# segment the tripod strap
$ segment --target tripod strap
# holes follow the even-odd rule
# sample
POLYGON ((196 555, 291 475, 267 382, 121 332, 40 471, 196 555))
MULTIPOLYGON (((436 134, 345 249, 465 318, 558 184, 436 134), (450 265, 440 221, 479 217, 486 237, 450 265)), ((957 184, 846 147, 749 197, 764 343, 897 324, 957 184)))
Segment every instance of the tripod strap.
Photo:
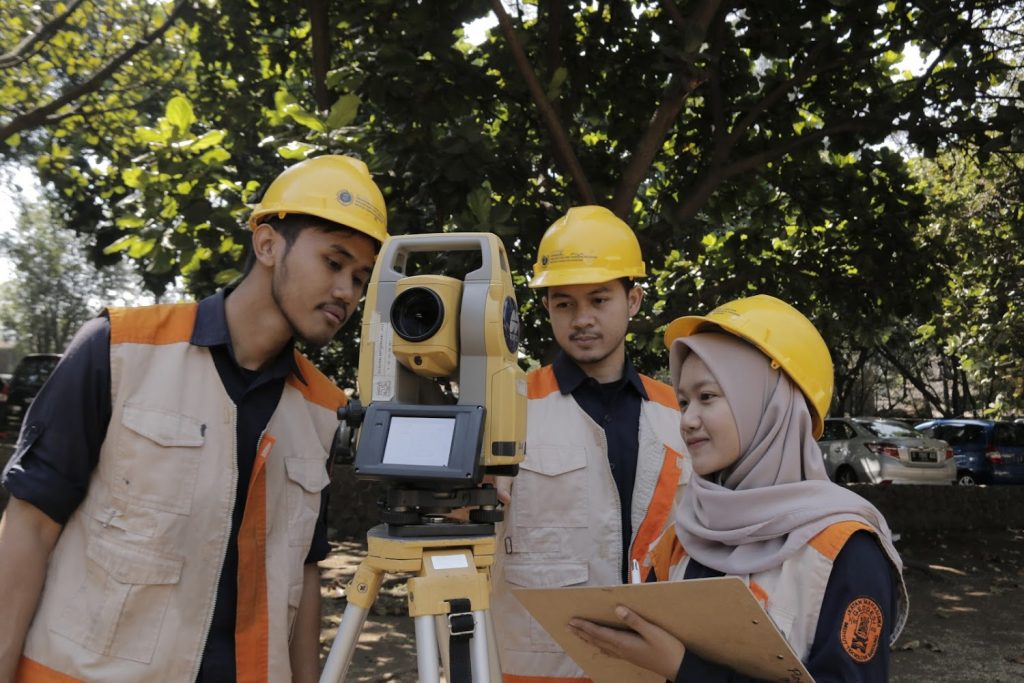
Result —
POLYGON ((449 600, 450 611, 447 615, 450 635, 449 642, 451 683, 472 683, 472 669, 470 653, 470 641, 474 632, 474 620, 470 600, 463 598, 449 600))

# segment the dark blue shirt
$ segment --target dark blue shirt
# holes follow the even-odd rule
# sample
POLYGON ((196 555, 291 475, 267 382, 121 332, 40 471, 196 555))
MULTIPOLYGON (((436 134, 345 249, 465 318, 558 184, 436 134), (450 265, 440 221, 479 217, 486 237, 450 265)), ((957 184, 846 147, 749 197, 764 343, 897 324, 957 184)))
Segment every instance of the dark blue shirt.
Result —
MULTIPOLYGON (((873 534, 859 530, 850 537, 835 559, 823 599, 813 642, 805 666, 816 683, 869 683, 888 680, 890 655, 889 641, 892 635, 898 595, 892 567, 873 534), (866 599, 873 601, 883 615, 882 633, 878 635, 873 656, 862 662, 850 655, 841 638, 844 621, 853 602, 866 599)), ((687 650, 676 678, 676 683, 697 681, 703 683, 752 683, 758 680, 737 673, 726 666, 712 663, 687 650)), ((709 578, 723 576, 722 572, 708 568, 691 558, 684 579, 709 578)))
MULTIPOLYGON (((110 368, 110 321, 104 316, 86 323, 71 342, 63 358, 28 410, 17 447, 2 481, 12 495, 37 507, 63 526, 86 495, 90 478, 98 459, 112 411, 110 368)), ((295 363, 291 342, 264 368, 255 372, 243 368, 235 361, 224 310, 225 291, 200 301, 190 344, 208 348, 222 384, 236 407, 237 468, 241 492, 236 491, 231 534, 220 576, 213 617, 198 681, 231 681, 235 679, 235 652, 234 641, 238 566, 237 535, 245 508, 247 485, 252 472, 258 443, 279 401, 289 373, 305 381, 295 363)), ((321 512, 306 563, 324 560, 329 550, 325 519, 327 490, 322 495, 321 512)))
POLYGON ((590 377, 564 352, 560 352, 551 365, 561 393, 571 395, 590 418, 603 429, 606 438, 609 465, 619 496, 623 543, 621 575, 624 583, 628 582, 629 549, 632 533, 631 506, 637 466, 639 443, 639 424, 642 401, 649 398, 639 375, 627 357, 622 376, 619 380, 603 384, 590 377))

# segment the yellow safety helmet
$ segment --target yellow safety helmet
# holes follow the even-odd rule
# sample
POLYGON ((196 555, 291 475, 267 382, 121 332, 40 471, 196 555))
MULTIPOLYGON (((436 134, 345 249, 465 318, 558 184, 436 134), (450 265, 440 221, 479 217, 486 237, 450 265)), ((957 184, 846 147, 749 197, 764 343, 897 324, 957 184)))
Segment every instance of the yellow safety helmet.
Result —
POLYGON ((597 284, 625 277, 632 278, 645 277, 646 271, 638 240, 628 225, 606 208, 598 206, 582 206, 571 209, 547 229, 541 240, 529 287, 536 288, 577 284, 597 284))
POLYGON ((823 430, 823 421, 831 402, 833 390, 833 366, 829 350, 820 333, 804 315, 787 303, 768 295, 756 295, 734 300, 717 307, 705 316, 686 316, 675 319, 668 325, 665 335, 665 345, 670 348, 675 339, 688 336, 717 327, 751 343, 763 352, 795 382, 805 396, 812 415, 814 438, 820 437, 823 430))
POLYGON ((325 155, 304 160, 285 170, 270 184, 259 203, 255 206, 249 219, 250 228, 255 228, 263 217, 275 215, 281 218, 288 214, 303 214, 315 216, 359 231, 382 243, 387 237, 387 211, 382 193, 372 179, 365 163, 358 159, 341 155, 325 155))

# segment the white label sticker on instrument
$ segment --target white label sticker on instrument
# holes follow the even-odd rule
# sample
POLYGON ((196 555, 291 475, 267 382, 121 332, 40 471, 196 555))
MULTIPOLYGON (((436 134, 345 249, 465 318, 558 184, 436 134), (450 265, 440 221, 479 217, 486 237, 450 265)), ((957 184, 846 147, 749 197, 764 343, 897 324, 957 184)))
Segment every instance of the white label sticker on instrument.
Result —
POLYGON ((437 570, 450 569, 468 568, 469 565, 465 555, 461 554, 447 555, 432 556, 432 567, 437 570))
POLYGON ((393 345, 392 328, 389 322, 381 322, 379 316, 375 310, 371 322, 372 333, 374 344, 374 363, 372 397, 372 401, 388 401, 393 399, 395 394, 396 362, 393 351, 393 345))

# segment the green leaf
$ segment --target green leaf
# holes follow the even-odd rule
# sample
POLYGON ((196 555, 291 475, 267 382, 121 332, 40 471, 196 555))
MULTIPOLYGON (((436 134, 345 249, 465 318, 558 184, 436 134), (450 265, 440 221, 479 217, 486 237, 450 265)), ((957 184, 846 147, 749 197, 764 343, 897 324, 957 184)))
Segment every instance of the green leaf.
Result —
POLYGON ((471 191, 467 196, 467 204, 471 212, 478 222, 480 227, 486 227, 490 226, 492 202, 492 191, 489 183, 485 183, 484 185, 471 191))
POLYGON ((137 141, 148 144, 151 143, 158 143, 162 144, 168 142, 171 136, 171 127, 156 128, 144 127, 137 127, 134 132, 134 137, 137 141))
POLYGON ((347 126, 355 120, 362 100, 356 95, 350 94, 340 96, 331 108, 326 121, 327 128, 331 129, 335 129, 347 126))
POLYGON ((222 130, 211 130, 198 138, 191 144, 190 149, 193 151, 199 151, 213 146, 218 144, 224 139, 226 132, 222 130))
POLYGON ((134 259, 138 259, 150 253, 156 245, 156 239, 144 239, 137 236, 132 236, 128 248, 128 256, 134 259))
POLYGON ((187 132, 191 125, 197 121, 190 101, 184 96, 179 95, 171 98, 168 102, 165 115, 168 121, 177 128, 179 134, 183 134, 187 132))
POLYGON ((133 167, 122 170, 121 175, 122 180, 126 186, 135 189, 141 188, 143 186, 144 182, 143 178, 145 173, 144 169, 137 167, 133 167))
POLYGON ((277 148, 277 153, 283 158, 291 160, 301 160, 307 158, 310 152, 317 148, 311 145, 297 141, 293 141, 285 145, 277 148))
POLYGON ((294 99, 291 95, 284 91, 278 91, 275 95, 275 102, 278 112, 290 118, 297 123, 307 128, 316 132, 325 132, 325 127, 322 121, 315 115, 302 108, 294 99))
POLYGON ((229 160, 232 156, 227 151, 221 148, 215 148, 206 152, 200 157, 200 161, 205 164, 211 165, 215 164, 219 165, 229 160))
POLYGON ((564 84, 569 74, 568 69, 564 67, 560 67, 556 69, 551 78, 546 91, 546 97, 550 100, 555 100, 559 98, 562 85, 564 84))

